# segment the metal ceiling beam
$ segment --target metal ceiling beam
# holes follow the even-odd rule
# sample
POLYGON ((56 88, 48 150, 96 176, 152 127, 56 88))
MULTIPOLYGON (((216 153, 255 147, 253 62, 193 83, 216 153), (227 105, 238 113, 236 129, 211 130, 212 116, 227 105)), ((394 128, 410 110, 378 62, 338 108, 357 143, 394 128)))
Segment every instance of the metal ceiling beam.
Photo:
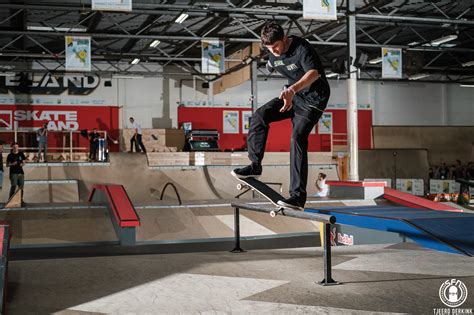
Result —
MULTIPOLYGON (((14 31, 0 30, 0 35, 8 35, 13 37, 21 35, 34 36, 43 36, 62 37, 66 35, 73 36, 90 36, 96 39, 152 39, 165 40, 188 41, 199 41, 207 39, 211 39, 209 37, 193 36, 164 35, 152 34, 138 35, 130 34, 84 33, 72 33, 50 32, 24 31, 14 31)), ((393 48, 401 48, 406 50, 425 51, 441 51, 464 52, 474 52, 474 49, 467 48, 445 47, 410 47, 406 45, 388 45, 357 42, 357 46, 363 47, 374 48, 386 47, 393 48)), ((260 42, 260 39, 256 38, 227 37, 224 41, 232 43, 245 43, 260 42)), ((311 41, 308 42, 314 45, 339 46, 346 46, 348 43, 343 42, 311 41)))
POLYGON ((474 25, 474 21, 472 20, 451 19, 429 18, 423 17, 401 16, 374 15, 368 14, 356 14, 356 18, 362 20, 386 21, 404 21, 414 23, 414 22, 423 23, 449 24, 464 25, 474 25))

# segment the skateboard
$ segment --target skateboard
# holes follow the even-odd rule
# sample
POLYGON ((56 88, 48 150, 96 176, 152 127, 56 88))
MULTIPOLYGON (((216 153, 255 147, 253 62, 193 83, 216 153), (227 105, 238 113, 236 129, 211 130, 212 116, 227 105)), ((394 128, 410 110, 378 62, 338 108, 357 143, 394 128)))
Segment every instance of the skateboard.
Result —
POLYGON ((283 214, 285 209, 296 210, 292 208, 282 206, 277 203, 280 200, 286 199, 274 190, 264 183, 256 179, 251 177, 247 178, 242 178, 234 177, 241 182, 237 186, 237 190, 241 190, 247 187, 255 191, 256 191, 264 197, 274 205, 278 210, 271 211, 270 214, 271 217, 275 217, 279 213, 283 214))

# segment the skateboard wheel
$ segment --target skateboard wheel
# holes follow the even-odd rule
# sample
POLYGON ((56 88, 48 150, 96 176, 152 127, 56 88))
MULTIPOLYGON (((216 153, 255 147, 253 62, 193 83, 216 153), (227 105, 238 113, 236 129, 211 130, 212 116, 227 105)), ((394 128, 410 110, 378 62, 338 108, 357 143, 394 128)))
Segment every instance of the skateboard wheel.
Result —
POLYGON ((243 189, 243 185, 241 184, 237 184, 237 188, 238 190, 242 190, 243 189))
POLYGON ((275 211, 271 211, 270 214, 270 215, 272 218, 276 217, 277 213, 275 211))

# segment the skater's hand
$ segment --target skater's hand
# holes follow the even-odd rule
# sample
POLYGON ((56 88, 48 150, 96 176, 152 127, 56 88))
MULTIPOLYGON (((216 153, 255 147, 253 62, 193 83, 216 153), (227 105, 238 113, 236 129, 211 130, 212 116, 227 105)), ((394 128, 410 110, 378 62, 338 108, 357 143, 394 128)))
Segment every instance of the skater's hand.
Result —
POLYGON ((280 110, 280 112, 284 112, 289 110, 292 108, 293 104, 292 105, 292 100, 294 96, 294 90, 290 88, 291 89, 287 89, 285 88, 281 93, 279 98, 283 100, 284 101, 284 105, 283 106, 280 110))

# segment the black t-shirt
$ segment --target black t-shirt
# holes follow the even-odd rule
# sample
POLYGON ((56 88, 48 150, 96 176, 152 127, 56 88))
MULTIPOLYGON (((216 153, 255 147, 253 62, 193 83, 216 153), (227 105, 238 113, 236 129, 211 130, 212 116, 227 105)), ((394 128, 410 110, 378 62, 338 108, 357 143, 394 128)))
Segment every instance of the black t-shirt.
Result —
POLYGON ((92 134, 91 132, 89 136, 90 140, 91 145, 92 144, 97 143, 97 140, 100 136, 100 134, 96 132, 97 133, 92 132, 92 134))
POLYGON ((302 78, 308 71, 313 69, 317 70, 320 76, 312 85, 296 93, 294 101, 303 103, 321 110, 325 108, 330 95, 330 87, 325 75, 325 72, 320 59, 316 51, 310 43, 304 39, 296 36, 291 36, 292 41, 288 50, 285 54, 277 57, 270 53, 269 62, 272 68, 287 78, 290 85, 294 84, 302 78))
POLYGON ((26 158, 23 152, 13 153, 12 151, 7 157, 7 163, 10 164, 14 162, 17 162, 17 164, 13 165, 10 166, 10 174, 24 174, 22 166, 20 165, 21 163, 22 162, 26 160, 26 158))

